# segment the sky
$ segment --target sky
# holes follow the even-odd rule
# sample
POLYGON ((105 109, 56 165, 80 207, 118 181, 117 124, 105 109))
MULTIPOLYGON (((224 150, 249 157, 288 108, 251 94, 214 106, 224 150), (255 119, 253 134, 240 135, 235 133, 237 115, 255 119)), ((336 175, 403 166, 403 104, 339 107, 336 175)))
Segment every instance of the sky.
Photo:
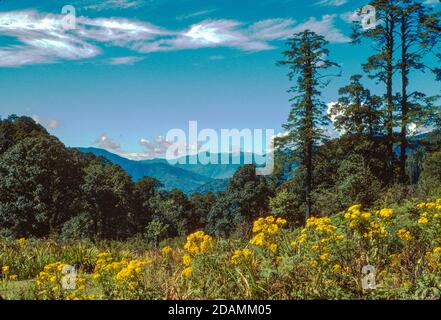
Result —
MULTIPOLYGON (((323 91, 323 101, 330 103, 338 99, 338 88, 347 84, 350 76, 361 72, 361 65, 371 53, 369 43, 358 46, 349 43, 352 13, 365 5, 369 1, 343 0, 265 0, 255 1, 233 0, 56 0, 50 1, 0 0, 0 115, 4 117, 10 114, 31 116, 69 147, 102 147, 132 158, 141 159, 151 157, 151 152, 164 143, 163 138, 170 129, 177 128, 188 131, 188 121, 198 121, 198 129, 273 129, 280 134, 290 109, 288 89, 290 85, 284 68, 275 65, 281 59, 287 38, 297 32, 309 29, 323 35, 329 42, 330 58, 341 65, 341 76, 334 79, 323 91), (75 24, 60 13, 70 5, 75 9, 75 24)), ((440 86, 431 74, 412 74, 413 84, 428 94, 439 94, 440 86)), ((427 0, 428 5, 439 11, 441 6, 438 0, 427 0)), ((371 90, 381 92, 380 87, 370 84, 371 90)), ((436 59, 429 57, 427 63, 436 64, 436 59)))

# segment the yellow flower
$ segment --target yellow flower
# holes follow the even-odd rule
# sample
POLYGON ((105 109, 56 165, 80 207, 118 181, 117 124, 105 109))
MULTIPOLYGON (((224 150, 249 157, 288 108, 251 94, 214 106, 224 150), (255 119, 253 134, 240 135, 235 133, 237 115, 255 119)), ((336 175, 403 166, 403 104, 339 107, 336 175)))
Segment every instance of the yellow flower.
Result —
POLYGON ((320 260, 325 261, 327 261, 329 257, 329 253, 325 253, 321 255, 320 256, 320 260))
POLYGON ((287 220, 281 218, 277 218, 276 223, 278 225, 283 227, 284 226, 287 224, 287 220))
POLYGON ((230 260, 230 261, 233 265, 237 265, 244 261, 246 261, 253 255, 253 251, 247 248, 246 248, 242 250, 239 249, 234 251, 234 253, 230 260))
POLYGON ((22 248, 25 247, 27 242, 25 238, 19 238, 21 239, 17 240, 17 244, 22 248))
POLYGON ((383 209, 381 209, 378 213, 379 217, 383 219, 388 219, 392 217, 393 213, 393 209, 385 208, 383 209))
POLYGON ((332 269, 334 273, 339 273, 341 270, 341 266, 339 264, 335 264, 332 269))
POLYGON ((187 267, 189 267, 191 264, 191 257, 188 255, 184 255, 183 258, 183 265, 187 267))
POLYGON ((165 246, 167 247, 162 248, 161 253, 164 255, 168 255, 172 253, 173 251, 173 249, 169 246, 165 246))
POLYGON ((187 237, 187 241, 184 247, 189 253, 193 255, 205 253, 209 250, 209 248, 213 242, 213 238, 202 231, 199 231, 192 234, 187 237))
POLYGON ((427 217, 422 217, 418 220, 418 224, 427 224, 429 221, 427 217))
POLYGON ((192 267, 188 267, 182 271, 182 276, 186 278, 188 278, 192 275, 193 271, 192 267))
POLYGON ((277 250, 278 246, 275 244, 271 244, 269 247, 270 251, 272 251, 274 254, 277 250))
POLYGON ((404 229, 400 229, 397 233, 397 235, 401 240, 406 241, 410 241, 414 238, 413 237, 409 230, 404 229))
POLYGON ((137 286, 137 282, 129 282, 129 284, 128 285, 131 290, 137 289, 136 288, 137 286))
POLYGON ((2 268, 2 272, 4 275, 8 275, 10 271, 10 267, 8 266, 3 266, 2 268))
POLYGON ((252 244, 258 246, 264 246, 265 242, 265 234, 262 232, 263 233, 259 233, 252 238, 250 242, 252 244))

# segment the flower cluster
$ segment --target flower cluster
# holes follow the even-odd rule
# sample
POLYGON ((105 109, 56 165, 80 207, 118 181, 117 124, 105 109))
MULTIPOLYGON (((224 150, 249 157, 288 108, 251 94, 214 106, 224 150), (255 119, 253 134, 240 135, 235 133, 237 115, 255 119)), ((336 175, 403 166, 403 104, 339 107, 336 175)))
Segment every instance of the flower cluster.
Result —
POLYGON ((213 238, 209 235, 205 234, 203 231, 199 231, 192 234, 187 237, 187 241, 184 247, 189 253, 193 255, 205 253, 207 252, 213 242, 213 238))
POLYGON ((334 225, 329 217, 325 217, 321 218, 311 217, 306 222, 306 227, 302 229, 300 236, 292 243, 292 246, 297 247, 305 243, 308 239, 315 243, 311 248, 313 251, 317 251, 318 244, 325 245, 332 241, 344 240, 344 236, 340 234, 337 234, 337 227, 334 225))
POLYGON ((183 264, 185 268, 182 272, 182 276, 186 278, 190 277, 193 271, 192 267, 191 266, 192 260, 190 256, 186 254, 186 255, 183 256, 182 261, 183 264))
POLYGON ((297 249, 302 249, 303 252, 310 254, 311 259, 310 263, 312 267, 317 267, 319 264, 328 263, 331 258, 330 250, 329 246, 334 243, 343 240, 344 236, 337 233, 337 227, 334 225, 329 217, 324 217, 320 218, 316 217, 311 217, 306 222, 306 226, 301 231, 300 235, 292 242, 292 246, 297 249))
POLYGON ((168 256, 172 254, 173 253, 173 249, 169 246, 167 246, 161 249, 161 254, 164 256, 168 256))
POLYGON ((278 250, 277 241, 277 237, 279 234, 280 229, 286 226, 287 222, 285 219, 279 218, 276 219, 274 216, 269 216, 265 218, 260 218, 254 222, 253 230, 254 236, 249 243, 256 246, 261 247, 268 249, 274 253, 278 250))
POLYGON ((189 253, 183 256, 182 261, 185 268, 180 274, 185 278, 189 278, 193 274, 192 261, 192 255, 194 256, 202 254, 207 253, 213 243, 213 237, 204 233, 203 231, 197 231, 187 237, 187 241, 183 248, 189 253))
POLYGON ((27 240, 25 238, 21 238, 16 241, 18 245, 20 248, 24 248, 27 244, 27 240))
POLYGON ((426 253, 426 258, 427 264, 431 271, 433 272, 437 271, 441 269, 441 247, 437 246, 439 247, 435 247, 432 251, 426 253))
POLYGON ((238 265, 244 262, 250 261, 250 260, 253 255, 253 251, 247 248, 241 250, 239 249, 235 250, 233 255, 231 258, 230 262, 234 265, 238 265))
POLYGON ((93 294, 87 294, 85 285, 86 281, 84 277, 76 275, 77 274, 71 276, 74 278, 68 279, 69 275, 63 272, 67 269, 71 267, 61 262, 56 262, 51 264, 46 265, 43 270, 39 274, 36 280, 37 295, 39 299, 50 300, 93 300, 97 297, 93 294), (73 281, 69 284, 73 287, 66 287, 68 281, 73 281))
POLYGON ((140 283, 140 279, 141 275, 148 263, 149 262, 138 260, 133 260, 129 261, 124 261, 120 262, 122 269, 117 273, 115 278, 119 283, 123 285, 127 284, 128 288, 132 290, 136 289, 140 283))
POLYGON ((376 211, 377 216, 384 220, 390 219, 393 215, 394 212, 393 209, 387 208, 383 208, 383 209, 376 211))
POLYGON ((400 239, 407 242, 413 240, 414 237, 413 236, 410 231, 409 231, 405 229, 400 229, 399 231, 398 229, 397 235, 400 239))
POLYGON ((424 225, 429 223, 431 222, 438 226, 441 226, 441 199, 437 199, 436 201, 430 202, 421 203, 417 204, 417 208, 423 211, 420 215, 418 222, 420 225, 424 225))
POLYGON ((354 205, 348 209, 345 215, 345 219, 349 222, 349 228, 357 232, 365 239, 369 240, 379 238, 384 238, 388 236, 388 233, 384 224, 384 220, 389 219, 393 214, 393 209, 383 209, 377 212, 377 217, 375 217, 369 212, 363 211, 361 205, 354 205))
POLYGON ((10 266, 4 265, 0 270, 0 285, 2 282, 13 281, 17 280, 17 275, 13 274, 11 274, 11 270, 10 266))
POLYGON ((57 262, 46 265, 44 268, 39 274, 36 280, 37 294, 40 299, 62 299, 62 286, 61 282, 63 277, 64 276, 62 272, 66 265, 61 262, 57 262))
POLYGON ((106 252, 99 254, 92 277, 102 286, 105 291, 110 291, 114 293, 116 298, 118 298, 118 294, 126 292, 130 292, 131 296, 136 296, 137 292, 136 290, 142 291, 143 283, 143 275, 147 268, 151 264, 151 260, 146 260, 134 259, 130 260, 124 259, 118 260, 114 260, 110 254, 106 252))

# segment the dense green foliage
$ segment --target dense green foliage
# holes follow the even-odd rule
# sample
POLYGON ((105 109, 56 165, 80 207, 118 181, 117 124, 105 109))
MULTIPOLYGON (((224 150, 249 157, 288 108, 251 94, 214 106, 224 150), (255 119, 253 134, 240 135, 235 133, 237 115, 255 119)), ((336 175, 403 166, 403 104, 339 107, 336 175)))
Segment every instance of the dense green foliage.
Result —
MULTIPOLYGON (((385 23, 367 31, 355 25, 353 38, 355 45, 365 38, 372 42, 374 53, 361 68, 368 76, 353 75, 339 91, 339 101, 326 113, 327 105, 321 100, 321 90, 332 80, 329 69, 338 66, 328 58, 329 52, 324 37, 308 30, 295 34, 289 39, 280 64, 289 68, 288 78, 293 84, 289 90, 292 103, 285 129, 287 134, 276 140, 276 161, 274 174, 269 177, 256 176, 255 165, 208 167, 193 166, 186 171, 176 165, 171 169, 159 160, 148 163, 133 163, 126 159, 109 159, 67 148, 32 119, 13 115, 0 121, 0 235, 16 237, 60 237, 64 239, 126 239, 130 237, 142 237, 156 246, 164 239, 178 237, 202 229, 217 236, 250 234, 252 221, 270 211, 289 220, 293 224, 302 225, 307 217, 339 212, 356 203, 368 208, 395 202, 411 197, 439 196, 441 181, 441 147, 439 131, 441 120, 439 99, 415 90, 416 84, 410 82, 409 73, 420 70, 439 72, 437 67, 423 65, 425 55, 436 54, 439 58, 439 16, 417 1, 405 0, 400 1, 374 0, 378 15, 385 23), (409 123, 434 128, 433 135, 409 138, 409 123), (327 140, 324 126, 329 123, 329 116, 341 136, 327 140), (228 184, 224 191, 209 192, 202 186, 206 183, 213 183, 221 189, 228 184), (186 187, 182 190, 169 188, 178 175, 186 187), (234 176, 227 181, 211 179, 229 177, 234 170, 234 176), (187 194, 196 187, 201 187, 200 193, 187 194), (373 80, 377 81, 376 92, 371 91, 373 80), (401 83, 396 81, 394 74, 402 75, 401 83), (164 181, 156 180, 159 170, 164 181), (201 173, 211 176, 204 179, 201 173), (400 92, 394 92, 400 86, 400 92)), ((110 158, 117 155, 101 154, 110 158)))

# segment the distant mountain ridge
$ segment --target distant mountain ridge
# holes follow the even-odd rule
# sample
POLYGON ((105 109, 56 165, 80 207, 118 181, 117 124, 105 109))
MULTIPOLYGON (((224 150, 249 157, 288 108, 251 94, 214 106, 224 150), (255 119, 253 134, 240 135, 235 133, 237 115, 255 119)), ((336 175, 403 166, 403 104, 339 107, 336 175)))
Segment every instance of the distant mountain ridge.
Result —
MULTIPOLYGON (((228 179, 232 177, 238 168, 242 165, 247 157, 252 157, 252 154, 240 153, 240 164, 210 164, 204 165, 199 162, 196 155, 188 156, 182 159, 186 164, 178 164, 173 165, 164 159, 157 159, 137 161, 125 158, 104 149, 96 148, 75 148, 81 152, 93 154, 102 157, 119 166, 135 181, 147 176, 156 178, 164 184, 164 189, 169 190, 177 188, 186 193, 196 192, 205 193, 211 191, 220 191, 225 189, 228 183, 228 179), (189 164, 192 162, 197 164, 189 164)), ((218 163, 221 163, 221 157, 226 155, 217 154, 218 163)), ((227 154, 231 163, 232 156, 227 154)))
POLYGON ((97 148, 75 148, 84 153, 90 153, 102 157, 119 166, 135 181, 137 181, 146 176, 155 178, 162 182, 165 189, 169 190, 177 188, 186 193, 190 193, 203 185, 212 181, 212 179, 180 168, 169 165, 167 162, 158 161, 149 163, 131 160, 112 153, 106 150, 97 148))

